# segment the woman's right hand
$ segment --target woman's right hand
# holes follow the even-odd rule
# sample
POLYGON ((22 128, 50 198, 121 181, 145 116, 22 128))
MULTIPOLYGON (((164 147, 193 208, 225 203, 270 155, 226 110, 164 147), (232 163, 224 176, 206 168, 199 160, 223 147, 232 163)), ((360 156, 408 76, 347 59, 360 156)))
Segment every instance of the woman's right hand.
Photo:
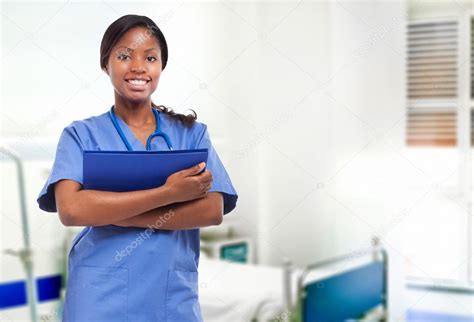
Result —
POLYGON ((164 186, 170 190, 174 198, 173 198, 175 202, 181 202, 188 201, 204 197, 211 187, 212 181, 213 180, 211 172, 207 170, 201 173, 200 173, 205 166, 205 162, 203 162, 195 166, 175 173, 169 176, 164 186))

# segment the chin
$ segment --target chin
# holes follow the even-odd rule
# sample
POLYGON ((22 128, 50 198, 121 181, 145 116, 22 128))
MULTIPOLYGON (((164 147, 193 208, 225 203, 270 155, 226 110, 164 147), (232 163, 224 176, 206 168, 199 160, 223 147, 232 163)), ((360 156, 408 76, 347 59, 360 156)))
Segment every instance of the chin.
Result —
POLYGON ((122 96, 125 100, 130 102, 133 103, 139 103, 144 102, 150 99, 151 95, 148 93, 127 93, 127 94, 122 96))
POLYGON ((127 101, 133 104, 139 104, 144 103, 148 101, 148 98, 139 99, 133 98, 126 98, 127 101))

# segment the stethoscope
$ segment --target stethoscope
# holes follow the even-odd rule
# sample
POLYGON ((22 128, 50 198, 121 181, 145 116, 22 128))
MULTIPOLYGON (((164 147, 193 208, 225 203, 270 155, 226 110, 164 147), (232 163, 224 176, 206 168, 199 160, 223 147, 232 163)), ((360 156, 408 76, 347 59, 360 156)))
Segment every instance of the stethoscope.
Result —
MULTIPOLYGON (((169 150, 173 150, 171 142, 167 134, 161 131, 159 113, 157 109, 151 108, 155 116, 156 123, 156 127, 155 132, 150 135, 147 140, 146 148, 147 152, 151 150, 151 143, 153 138, 158 137, 162 137, 167 145, 169 150)), ((121 138, 124 143, 129 151, 133 151, 133 149, 122 130, 117 120, 114 110, 114 106, 113 105, 109 112, 109 114, 113 124, 121 138)))

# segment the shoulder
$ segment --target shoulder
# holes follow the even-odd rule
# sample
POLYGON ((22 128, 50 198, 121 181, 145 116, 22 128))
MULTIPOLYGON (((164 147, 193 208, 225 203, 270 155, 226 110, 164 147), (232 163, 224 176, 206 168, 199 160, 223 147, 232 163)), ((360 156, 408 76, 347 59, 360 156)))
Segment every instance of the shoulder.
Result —
POLYGON ((210 145, 209 138, 207 132, 207 125, 204 123, 196 121, 190 126, 187 126, 180 121, 180 120, 165 114, 161 114, 164 116, 162 118, 163 122, 162 131, 166 133, 171 136, 174 141, 175 146, 178 146, 182 149, 195 149, 203 146, 203 144, 206 146, 210 145))
POLYGON ((70 123, 65 129, 80 131, 99 128, 107 122, 110 122, 108 112, 105 112, 100 115, 94 116, 92 116, 88 118, 80 120, 76 120, 70 123))
POLYGON ((96 116, 92 116, 88 118, 80 120, 76 120, 72 122, 63 129, 66 131, 70 131, 81 137, 87 135, 91 135, 92 133, 96 133, 102 129, 106 128, 109 124, 111 122, 107 111, 105 113, 96 116))
POLYGON ((185 125, 179 120, 169 116, 170 115, 163 114, 163 118, 166 124, 175 131, 185 137, 187 137, 195 141, 200 139, 204 136, 207 131, 207 125, 202 122, 196 121, 190 126, 185 125))
POLYGON ((207 126, 205 123, 199 122, 196 121, 190 129, 190 130, 195 136, 202 137, 207 131, 207 126))
POLYGON ((63 129, 62 136, 67 136, 72 138, 77 141, 82 147, 86 147, 92 136, 93 136, 98 134, 110 125, 106 123, 110 121, 107 111, 105 113, 96 116, 92 116, 88 118, 80 120, 76 120, 72 122, 63 129))

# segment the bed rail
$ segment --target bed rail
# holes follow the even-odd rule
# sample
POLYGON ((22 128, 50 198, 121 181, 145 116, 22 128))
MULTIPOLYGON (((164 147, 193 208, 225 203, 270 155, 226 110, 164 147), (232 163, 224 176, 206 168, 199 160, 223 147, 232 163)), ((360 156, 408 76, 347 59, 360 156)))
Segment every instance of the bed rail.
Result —
MULTIPOLYGON (((388 257, 386 252, 381 246, 379 240, 375 238, 372 246, 360 249, 356 251, 317 262, 307 266, 299 278, 297 284, 297 304, 296 309, 302 312, 293 312, 301 321, 306 322, 322 321, 340 319, 360 319, 362 315, 379 306, 383 309, 384 315, 387 310, 387 293, 388 281, 387 277, 388 257), (372 255, 371 260, 345 270, 339 271, 335 274, 312 282, 307 281, 308 276, 312 271, 340 263, 362 259, 372 255)), ((287 308, 292 308, 291 295, 291 287, 286 286, 286 300, 287 308)), ((285 284, 289 277, 290 271, 285 278, 285 284)), ((291 319, 296 321, 299 319, 291 319)))
POLYGON ((27 279, 26 282, 28 302, 31 321, 35 322, 38 321, 37 308, 36 306, 37 302, 37 294, 33 266, 32 252, 28 218, 26 196, 26 190, 24 176, 23 163, 19 155, 12 150, 4 146, 0 146, 0 155, 2 159, 7 158, 14 161, 17 173, 18 188, 22 226, 23 240, 23 248, 19 250, 6 249, 4 253, 19 257, 25 269, 27 279))

